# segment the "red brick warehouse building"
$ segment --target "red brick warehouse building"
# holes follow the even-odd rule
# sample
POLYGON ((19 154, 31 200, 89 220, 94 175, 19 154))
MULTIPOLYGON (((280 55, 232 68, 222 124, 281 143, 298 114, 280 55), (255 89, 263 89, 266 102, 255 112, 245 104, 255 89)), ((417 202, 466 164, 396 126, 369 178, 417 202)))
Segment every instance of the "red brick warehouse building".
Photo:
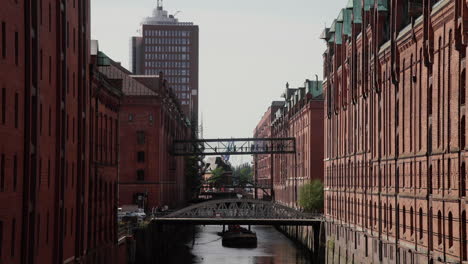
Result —
MULTIPOLYGON (((90 137, 95 134, 90 129, 90 102, 94 97, 113 96, 111 92, 103 90, 98 95, 91 92, 91 87, 101 86, 101 81, 92 81, 90 70, 89 1, 28 1, 3 1, 0 10, 0 263, 105 263, 112 257, 109 250, 117 244, 116 232, 111 216, 115 211, 116 189, 108 186, 118 178, 115 173, 108 174, 108 182, 93 190, 89 171, 94 160, 90 154, 90 137), (91 214, 90 209, 97 207, 95 200, 89 198, 92 192, 101 197, 99 214, 91 214), (100 229, 87 227, 100 220, 107 228, 100 229), (91 232, 95 232, 96 237, 92 238, 91 232), (94 259, 99 254, 102 258, 94 259)), ((118 99, 114 97, 112 115, 103 107, 97 111, 115 116, 118 99)))
POLYGON ((283 155, 279 154, 254 156, 256 179, 261 183, 269 183, 273 182, 273 192, 272 196, 275 201, 292 207, 297 207, 298 195, 300 187, 314 179, 323 180, 323 100, 322 83, 319 81, 305 80, 304 87, 293 89, 287 85, 286 89, 283 95, 286 101, 272 103, 272 105, 263 117, 256 129, 254 136, 259 137, 285 138, 292 137, 296 139, 296 154, 289 154, 283 155))
MULTIPOLYGON (((271 187, 272 183, 271 179, 272 171, 273 166, 271 166, 272 162, 272 155, 254 155, 255 181, 257 186, 262 186, 264 189, 264 191, 258 191, 257 194, 259 199, 262 199, 264 195, 271 196, 271 187)), ((285 102, 281 101, 274 101, 265 113, 260 121, 254 131, 254 138, 268 138, 272 137, 272 130, 271 126, 275 116, 274 114, 278 111, 279 108, 284 107, 285 102)))
POLYGON ((325 127, 325 206, 328 239, 327 257, 330 264, 342 259, 355 262, 392 263, 458 263, 468 260, 466 220, 466 47, 468 9, 465 1, 452 0, 430 1, 404 1, 400 0, 350 1, 322 36, 327 41, 327 49, 324 55, 325 127))
POLYGON ((133 75, 118 63, 110 60, 110 67, 100 67, 100 71, 109 78, 122 79, 122 90, 124 94, 120 110, 120 119, 119 126, 120 140, 119 205, 136 205, 148 211, 155 207, 167 205, 171 208, 176 208, 184 205, 188 194, 185 175, 185 159, 181 157, 175 157, 170 154, 173 140, 189 139, 191 135, 190 122, 184 114, 177 99, 163 76, 151 75, 133 75))

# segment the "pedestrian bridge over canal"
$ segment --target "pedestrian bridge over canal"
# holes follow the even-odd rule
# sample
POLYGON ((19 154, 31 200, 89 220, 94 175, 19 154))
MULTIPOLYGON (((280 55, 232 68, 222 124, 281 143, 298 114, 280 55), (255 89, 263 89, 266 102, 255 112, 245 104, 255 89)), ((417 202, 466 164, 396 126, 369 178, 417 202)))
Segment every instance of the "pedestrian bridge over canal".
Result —
POLYGON ((323 215, 316 213, 305 213, 277 203, 269 201, 250 199, 224 199, 205 202, 190 206, 172 213, 163 217, 153 218, 152 221, 155 224, 183 224, 206 225, 228 225, 232 224, 243 225, 279 225, 302 226, 308 226, 324 221, 323 215))

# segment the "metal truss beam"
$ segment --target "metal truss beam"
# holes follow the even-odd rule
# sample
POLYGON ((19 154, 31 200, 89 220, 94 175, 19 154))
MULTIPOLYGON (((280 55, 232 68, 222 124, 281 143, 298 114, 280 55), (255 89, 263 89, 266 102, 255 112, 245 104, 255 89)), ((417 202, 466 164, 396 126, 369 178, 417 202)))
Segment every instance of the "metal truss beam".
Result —
POLYGON ((202 224, 228 224, 232 223, 245 224, 263 224, 267 225, 274 224, 301 225, 307 225, 313 222, 319 222, 324 220, 321 214, 308 214, 280 204, 268 201, 248 199, 221 199, 202 203, 187 207, 160 218, 152 219, 158 223, 170 223, 179 224, 183 223, 202 224))
POLYGON ((250 155, 273 154, 291 154, 296 153, 296 145, 295 138, 232 138, 230 139, 200 139, 196 140, 174 141, 173 150, 173 155, 178 156, 190 156, 199 155, 203 156, 234 155, 250 155))

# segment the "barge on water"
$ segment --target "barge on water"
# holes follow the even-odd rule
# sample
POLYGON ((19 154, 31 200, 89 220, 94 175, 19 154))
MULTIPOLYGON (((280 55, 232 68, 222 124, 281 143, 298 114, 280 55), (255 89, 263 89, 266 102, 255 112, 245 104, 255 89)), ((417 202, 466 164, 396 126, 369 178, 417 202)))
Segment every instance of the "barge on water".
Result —
POLYGON ((219 234, 222 236, 222 244, 224 247, 241 248, 257 248, 257 238, 256 233, 249 230, 241 227, 238 225, 229 225, 228 230, 219 234))

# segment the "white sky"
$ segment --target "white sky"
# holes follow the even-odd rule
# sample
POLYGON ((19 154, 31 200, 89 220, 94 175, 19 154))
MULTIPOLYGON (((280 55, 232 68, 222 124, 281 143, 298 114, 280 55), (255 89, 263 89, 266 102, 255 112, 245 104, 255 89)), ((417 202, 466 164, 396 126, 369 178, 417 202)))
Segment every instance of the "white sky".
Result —
MULTIPOLYGON (((341 8, 345 7, 347 0, 283 0, 165 0, 164 7, 170 14, 181 11, 177 17, 183 22, 193 22, 199 26, 200 32, 200 110, 203 117, 205 138, 251 137, 258 122, 273 100, 279 100, 287 81, 294 87, 302 85, 306 78, 313 79, 316 73, 322 78, 322 55, 326 46, 319 37, 325 25, 329 26, 341 8)), ((157 0, 92 0, 92 38, 99 40, 100 49, 116 61, 121 61, 122 65, 128 68, 129 54, 129 37, 136 35, 143 17, 150 16, 157 0)), ((233 158, 234 163, 250 161, 250 156, 233 158)))

